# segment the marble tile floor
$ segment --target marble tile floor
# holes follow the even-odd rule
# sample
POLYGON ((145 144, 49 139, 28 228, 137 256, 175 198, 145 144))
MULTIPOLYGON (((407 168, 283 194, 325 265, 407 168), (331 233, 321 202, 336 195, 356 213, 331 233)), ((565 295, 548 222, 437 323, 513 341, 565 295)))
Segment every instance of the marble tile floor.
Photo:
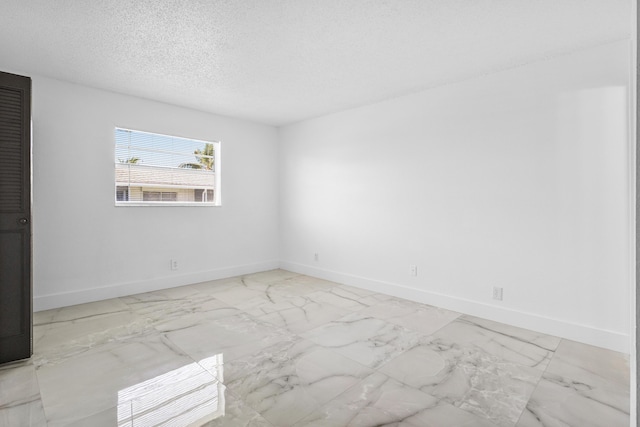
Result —
POLYGON ((594 426, 629 426, 629 356, 622 354, 430 306, 281 270, 274 270, 245 276, 35 313, 33 358, 0 366, 0 427, 45 426, 129 427, 150 426, 337 426, 473 427, 594 426))

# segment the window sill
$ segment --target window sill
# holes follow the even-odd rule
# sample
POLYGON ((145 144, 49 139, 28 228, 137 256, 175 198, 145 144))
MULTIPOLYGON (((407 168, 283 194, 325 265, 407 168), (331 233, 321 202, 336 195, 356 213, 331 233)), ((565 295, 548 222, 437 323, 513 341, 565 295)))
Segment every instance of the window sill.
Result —
POLYGON ((221 207, 220 204, 197 202, 116 202, 115 205, 117 207, 221 207))

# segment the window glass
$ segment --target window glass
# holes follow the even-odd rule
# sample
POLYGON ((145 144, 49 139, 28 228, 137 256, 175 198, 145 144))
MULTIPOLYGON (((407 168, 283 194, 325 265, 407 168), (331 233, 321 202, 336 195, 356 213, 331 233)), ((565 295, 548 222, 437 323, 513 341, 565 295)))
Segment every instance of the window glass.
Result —
POLYGON ((115 128, 115 200, 117 205, 133 205, 178 204, 210 206, 220 205, 220 194, 219 157, 220 143, 216 141, 203 141, 119 128, 115 128))

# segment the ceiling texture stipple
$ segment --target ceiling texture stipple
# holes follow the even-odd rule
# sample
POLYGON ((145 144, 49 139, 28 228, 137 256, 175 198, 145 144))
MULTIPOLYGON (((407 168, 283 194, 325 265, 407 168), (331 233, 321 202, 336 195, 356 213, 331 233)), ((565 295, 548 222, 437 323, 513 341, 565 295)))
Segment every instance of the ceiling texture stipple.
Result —
POLYGON ((283 125, 529 63, 584 48, 631 37, 631 0, 230 0, 120 0, 98 1, 74 0, 3 0, 0 12, 0 69, 44 76, 210 112, 275 125, 283 125))

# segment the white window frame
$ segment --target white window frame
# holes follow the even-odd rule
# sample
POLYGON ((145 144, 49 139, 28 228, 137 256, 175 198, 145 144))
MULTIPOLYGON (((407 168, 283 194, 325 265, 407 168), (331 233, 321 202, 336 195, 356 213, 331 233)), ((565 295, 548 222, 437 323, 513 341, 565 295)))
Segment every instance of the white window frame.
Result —
MULTIPOLYGON (((164 192, 177 191, 184 189, 203 190, 205 194, 208 189, 195 186, 173 185, 164 186, 161 184, 136 184, 132 185, 117 181, 117 176, 114 176, 114 194, 115 206, 122 207, 122 206, 137 207, 160 206, 174 207, 181 206, 206 207, 218 207, 222 206, 221 189, 221 141, 204 140, 174 135, 160 134, 162 133, 144 131, 116 126, 114 129, 114 155, 115 169, 121 163, 115 158, 116 140, 115 136, 118 130, 121 130, 173 138, 183 139, 200 142, 207 144, 213 144, 214 148, 214 178, 215 182, 213 192, 214 197, 212 201, 201 202, 179 201, 130 201, 132 188, 139 188, 141 192, 148 191, 159 191, 164 192), (119 187, 127 187, 127 201, 117 201, 117 192, 119 187)), ((113 175, 118 175, 115 171, 113 175)))

